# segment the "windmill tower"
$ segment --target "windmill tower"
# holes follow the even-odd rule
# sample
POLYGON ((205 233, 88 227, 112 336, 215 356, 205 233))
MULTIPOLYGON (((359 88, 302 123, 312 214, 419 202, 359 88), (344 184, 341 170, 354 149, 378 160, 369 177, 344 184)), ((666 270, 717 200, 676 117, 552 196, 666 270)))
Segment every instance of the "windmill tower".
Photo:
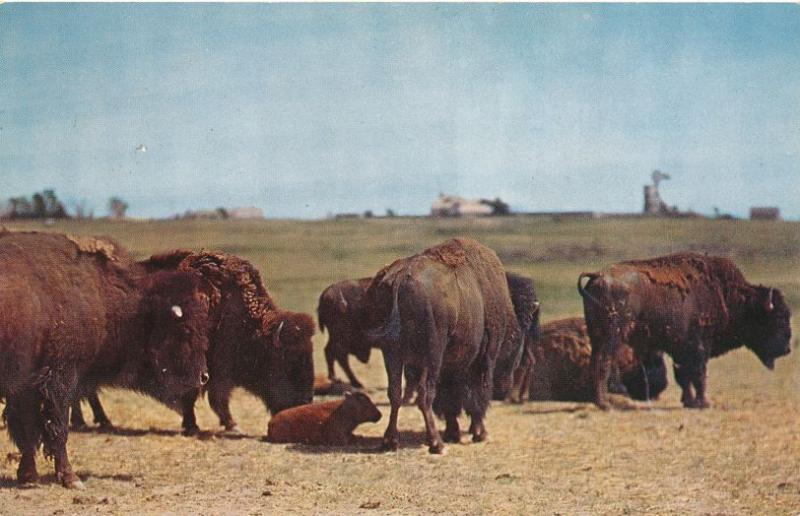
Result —
POLYGON ((658 186, 661 181, 666 179, 670 179, 670 175, 662 172, 656 169, 652 173, 651 178, 652 176, 653 185, 644 185, 644 213, 650 215, 660 215, 668 212, 669 208, 661 198, 658 190, 658 186))

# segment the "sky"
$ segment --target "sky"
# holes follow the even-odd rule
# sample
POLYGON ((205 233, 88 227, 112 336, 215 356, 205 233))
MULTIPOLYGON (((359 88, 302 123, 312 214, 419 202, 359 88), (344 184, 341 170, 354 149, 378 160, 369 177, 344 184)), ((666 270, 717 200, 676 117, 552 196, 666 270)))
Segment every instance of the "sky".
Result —
POLYGON ((5 4, 0 5, 0 200, 53 187, 69 208, 81 202, 102 216, 112 195, 127 200, 132 217, 165 217, 188 210, 257 205, 269 217, 318 218, 332 213, 393 210, 399 214, 425 214, 440 192, 471 197, 501 198, 518 211, 564 211, 639 212, 643 204, 643 188, 655 168, 672 175, 659 189, 668 204, 709 214, 715 209, 745 217, 753 205, 779 206, 785 218, 800 219, 800 6, 791 4, 5 4))

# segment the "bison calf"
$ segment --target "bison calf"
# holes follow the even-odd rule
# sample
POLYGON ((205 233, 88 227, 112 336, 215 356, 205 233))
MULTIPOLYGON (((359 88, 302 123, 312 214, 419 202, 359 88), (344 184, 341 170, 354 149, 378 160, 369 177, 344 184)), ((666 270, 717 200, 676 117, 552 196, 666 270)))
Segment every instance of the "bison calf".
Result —
POLYGON ((267 441, 275 443, 298 443, 320 445, 346 445, 353 441, 352 431, 360 424, 366 422, 378 422, 382 415, 369 397, 359 391, 354 393, 345 393, 345 399, 325 403, 304 405, 285 410, 273 417, 268 424, 267 441))

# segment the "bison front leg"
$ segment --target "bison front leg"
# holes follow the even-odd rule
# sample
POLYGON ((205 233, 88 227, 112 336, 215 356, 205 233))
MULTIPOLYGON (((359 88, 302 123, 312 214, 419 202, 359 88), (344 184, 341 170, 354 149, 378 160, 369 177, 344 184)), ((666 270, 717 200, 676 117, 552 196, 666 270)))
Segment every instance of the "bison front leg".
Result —
POLYGON ((213 383, 208 392, 210 406, 219 418, 220 425, 224 427, 227 433, 240 433, 237 424, 230 411, 230 396, 233 386, 229 384, 213 383))
POLYGON ((694 395, 692 391, 690 367, 676 362, 673 365, 674 378, 682 390, 681 401, 684 407, 693 407, 695 402, 694 395))
POLYGON ((394 345, 386 345, 383 351, 385 366, 388 379, 388 395, 391 407, 389 422, 384 435, 381 447, 383 451, 397 450, 399 446, 397 423, 399 411, 402 403, 402 384, 403 364, 401 358, 397 349, 391 349, 394 345))
POLYGON ((182 413, 183 419, 182 421, 183 435, 189 436, 198 434, 200 430, 197 424, 195 415, 194 408, 199 392, 197 391, 191 391, 181 398, 182 413))
POLYGON ((80 400, 78 399, 73 402, 70 409, 70 426, 73 431, 82 431, 87 429, 88 425, 87 425, 83 415, 80 400))
POLYGON ((334 365, 336 358, 333 344, 330 340, 325 347, 324 350, 328 374, 328 378, 332 381, 334 381, 337 379, 335 375, 334 365))
POLYGON ((114 429, 113 425, 106 414, 102 405, 100 402, 97 392, 94 392, 86 397, 93 413, 93 419, 96 424, 99 425, 100 429, 106 431, 110 431, 114 429))

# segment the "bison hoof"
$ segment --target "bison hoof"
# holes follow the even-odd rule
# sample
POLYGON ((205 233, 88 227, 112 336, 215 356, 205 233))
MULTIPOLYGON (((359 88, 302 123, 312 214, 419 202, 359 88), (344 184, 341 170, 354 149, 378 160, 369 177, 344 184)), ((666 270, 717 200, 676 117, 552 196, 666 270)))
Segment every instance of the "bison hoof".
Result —
POLYGON ((182 432, 182 435, 187 436, 194 436, 199 435, 200 431, 199 427, 195 426, 191 426, 193 427, 184 428, 182 432))
POLYGON ((461 440, 460 432, 445 432, 443 436, 443 439, 445 442, 458 444, 462 441, 461 440))
POLYGON ((596 399, 595 404, 599 410, 606 411, 610 411, 612 407, 610 403, 606 400, 597 400, 596 399))
POLYGON ((239 436, 244 435, 238 426, 238 425, 234 424, 234 425, 225 428, 225 430, 222 434, 229 436, 239 436))
POLYGON ((482 431, 484 432, 480 432, 473 435, 472 440, 475 443, 483 442, 487 440, 488 436, 488 432, 482 431))
POLYGON ((30 472, 27 471, 23 472, 18 472, 18 482, 20 486, 31 487, 37 484, 39 480, 38 475, 36 471, 30 472))
POLYGON ((380 451, 386 452, 387 451, 395 451, 399 448, 399 444, 397 439, 384 439, 380 447, 380 451))
POLYGON ((691 401, 693 402, 684 404, 685 408, 696 409, 706 409, 710 407, 710 403, 706 400, 693 400, 691 401))
POLYGON ((437 441, 429 446, 429 453, 432 454, 442 454, 444 449, 444 445, 441 441, 437 441))

